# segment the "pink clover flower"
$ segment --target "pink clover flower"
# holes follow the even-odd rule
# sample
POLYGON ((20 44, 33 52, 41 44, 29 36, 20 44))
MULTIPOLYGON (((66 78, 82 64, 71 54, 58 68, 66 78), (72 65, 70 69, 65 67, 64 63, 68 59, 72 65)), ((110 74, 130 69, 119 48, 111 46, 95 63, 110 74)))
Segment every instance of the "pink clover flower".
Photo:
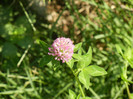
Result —
POLYGON ((61 38, 57 38, 56 41, 55 39, 52 45, 51 44, 51 48, 48 48, 50 52, 47 54, 54 56, 55 56, 55 60, 59 60, 58 61, 62 60, 62 63, 67 62, 70 60, 71 60, 73 53, 74 49, 74 45, 70 38, 60 37, 61 38))

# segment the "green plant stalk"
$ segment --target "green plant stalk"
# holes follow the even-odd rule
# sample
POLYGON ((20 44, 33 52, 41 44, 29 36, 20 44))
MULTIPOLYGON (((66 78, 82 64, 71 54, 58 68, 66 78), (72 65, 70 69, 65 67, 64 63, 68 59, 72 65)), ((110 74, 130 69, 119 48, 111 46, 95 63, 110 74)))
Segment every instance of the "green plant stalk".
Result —
POLYGON ((81 85, 77 76, 77 73, 76 75, 72 69, 71 70, 73 73, 75 77, 79 87, 81 93, 84 98, 85 96, 85 94, 83 90, 81 85))
POLYGON ((68 84, 61 90, 55 95, 53 99, 57 99, 58 96, 62 93, 69 87, 73 84, 72 82, 68 84))
POLYGON ((98 99, 100 99, 100 98, 90 86, 89 88, 88 88, 93 95, 98 99))
MULTIPOLYGON (((131 99, 129 87, 128 88, 128 83, 125 81, 124 81, 126 86, 127 92, 129 99, 131 99)), ((127 72, 128 62, 125 63, 126 68, 125 72, 126 76, 127 79, 127 72)))
POLYGON ((20 5, 22 8, 30 24, 34 32, 36 31, 36 29, 31 19, 30 19, 29 15, 25 9, 21 1, 18 0, 20 5))
POLYGON ((129 99, 131 99, 130 92, 128 85, 128 83, 126 81, 125 83, 127 91, 127 92, 129 99))
MULTIPOLYGON (((121 94, 124 89, 126 88, 126 84, 124 83, 120 90, 119 90, 113 99, 117 99, 121 94)), ((132 80, 132 76, 130 76, 128 80, 132 80)))
POLYGON ((75 76, 76 80, 78 83, 79 88, 83 97, 85 97, 85 95, 80 83, 77 77, 78 76, 75 76))

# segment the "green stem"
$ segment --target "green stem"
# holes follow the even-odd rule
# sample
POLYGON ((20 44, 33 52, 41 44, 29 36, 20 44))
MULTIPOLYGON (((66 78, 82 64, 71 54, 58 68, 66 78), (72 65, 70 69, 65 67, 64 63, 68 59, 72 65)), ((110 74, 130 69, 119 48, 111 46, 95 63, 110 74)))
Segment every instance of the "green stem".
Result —
POLYGON ((36 28, 35 28, 33 23, 32 20, 31 20, 29 15, 25 9, 21 1, 19 1, 20 5, 22 8, 30 24, 34 32, 36 31, 36 28))
POLYGON ((85 95, 80 83, 77 77, 78 76, 75 76, 76 80, 78 83, 79 88, 83 97, 85 97, 85 95))
POLYGON ((93 95, 98 99, 100 99, 100 98, 96 93, 90 86, 89 88, 88 88, 93 95))
POLYGON ((129 99, 131 99, 130 92, 128 85, 128 83, 126 81, 125 83, 127 91, 127 92, 129 99))
MULTIPOLYGON (((129 99, 131 99, 130 92, 128 85, 129 84, 125 81, 124 81, 126 86, 127 92, 129 99)), ((126 60, 125 65, 125 69, 126 67, 125 72, 126 78, 127 80, 127 74, 128 62, 126 60)))
MULTIPOLYGON (((121 94, 126 87, 127 89, 126 84, 123 84, 123 85, 119 91, 118 91, 113 99, 117 99, 121 94)), ((132 75, 131 75, 128 80, 132 80, 132 75)), ((128 89, 129 89, 129 88, 128 87, 128 89)), ((129 93, 130 93, 130 92, 129 91, 129 93)), ((129 95, 129 97, 130 97, 130 96, 129 95)))
POLYGON ((85 94, 83 90, 81 85, 77 76, 72 69, 71 70, 73 73, 75 77, 79 87, 81 93, 84 98, 85 96, 85 94))

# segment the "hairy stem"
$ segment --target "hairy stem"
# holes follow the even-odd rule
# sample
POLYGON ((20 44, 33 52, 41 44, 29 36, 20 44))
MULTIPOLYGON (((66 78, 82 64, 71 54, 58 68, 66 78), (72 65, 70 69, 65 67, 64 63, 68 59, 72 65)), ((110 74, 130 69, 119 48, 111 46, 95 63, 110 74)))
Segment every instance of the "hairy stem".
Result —
POLYGON ((79 87, 81 93, 84 98, 85 96, 85 94, 81 85, 77 76, 72 69, 71 70, 73 73, 75 77, 79 87))

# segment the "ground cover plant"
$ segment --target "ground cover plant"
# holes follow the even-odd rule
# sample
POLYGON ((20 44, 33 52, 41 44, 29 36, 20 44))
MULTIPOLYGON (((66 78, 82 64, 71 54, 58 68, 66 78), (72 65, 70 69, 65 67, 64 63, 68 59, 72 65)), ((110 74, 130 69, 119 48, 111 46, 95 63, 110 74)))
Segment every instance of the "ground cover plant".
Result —
POLYGON ((54 0, 48 1, 44 0, 40 1, 40 3, 36 0, 37 4, 38 5, 34 4, 35 0, 5 0, 0 2, 0 99, 133 99, 133 87, 132 83, 133 77, 133 0, 64 0, 54 0), (45 6, 45 12, 40 9, 45 6), (42 3, 43 6, 37 6, 42 3), (57 42, 62 41, 62 44, 57 42), (54 44, 57 46, 56 48, 54 44))

